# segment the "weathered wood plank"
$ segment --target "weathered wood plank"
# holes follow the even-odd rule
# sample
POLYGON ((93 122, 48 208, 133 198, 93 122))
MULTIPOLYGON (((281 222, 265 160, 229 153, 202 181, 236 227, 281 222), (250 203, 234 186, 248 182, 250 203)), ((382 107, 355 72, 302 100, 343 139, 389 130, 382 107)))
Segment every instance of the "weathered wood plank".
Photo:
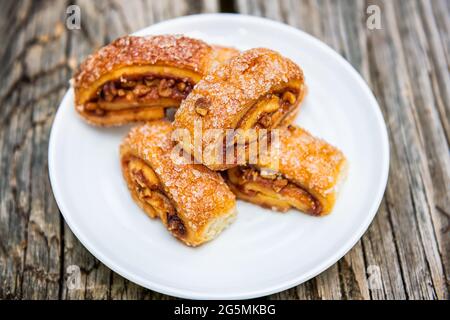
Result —
MULTIPOLYGON (((447 270, 446 278, 450 280, 450 253, 444 248, 450 248, 450 236, 445 229, 449 221, 450 215, 448 211, 450 204, 450 194, 448 188, 450 184, 450 162, 448 142, 445 133, 445 127, 448 123, 448 119, 441 118, 439 112, 442 107, 441 98, 447 99, 446 93, 435 90, 434 86, 437 82, 450 85, 450 77, 448 71, 443 73, 439 66, 433 65, 432 45, 427 39, 426 29, 420 17, 420 4, 424 6, 431 5, 430 1, 415 2, 411 1, 400 6, 396 3, 395 10, 400 30, 404 30, 401 37, 405 59, 412 88, 412 95, 415 105, 413 110, 415 123, 422 143, 422 165, 427 169, 422 175, 424 187, 424 202, 419 199, 419 203, 426 203, 430 207, 420 213, 427 213, 417 217, 425 252, 432 272, 437 280, 436 287, 446 286, 446 280, 441 278, 444 270, 440 267, 441 263, 447 270), (429 245, 436 241, 439 247, 439 251, 429 245), (438 78, 442 79, 436 82, 438 78)), ((443 57, 442 53, 439 57, 443 57)))
POLYGON ((429 48, 430 59, 434 66, 434 72, 430 74, 435 95, 436 102, 439 112, 442 124, 446 132, 447 142, 450 142, 450 83, 449 76, 450 54, 450 5, 448 1, 444 0, 418 2, 419 8, 419 13, 421 14, 429 48))
MULTIPOLYGON (((405 298, 405 290, 409 291, 408 296, 416 298, 445 298, 447 294, 446 282, 441 259, 442 254, 445 264, 448 254, 448 236, 443 227, 447 218, 435 208, 434 202, 438 199, 447 209, 448 193, 448 147, 443 130, 446 125, 446 101, 448 68, 441 68, 436 72, 428 71, 437 81, 431 82, 422 64, 416 62, 431 59, 421 47, 413 42, 420 32, 423 40, 422 24, 417 25, 419 12, 424 12, 428 23, 434 23, 431 13, 416 6, 412 2, 406 3, 395 2, 396 7, 381 1, 376 4, 383 8, 383 20, 388 19, 391 23, 397 14, 401 25, 390 24, 388 35, 378 41, 394 54, 403 66, 400 78, 393 80, 388 67, 380 77, 377 70, 371 70, 373 63, 368 57, 378 57, 378 42, 366 42, 380 37, 386 30, 368 31, 365 25, 365 10, 371 2, 359 1, 278 1, 238 1, 238 8, 242 13, 258 15, 287 22, 316 36, 331 46, 353 64, 360 72, 373 87, 391 91, 390 86, 395 89, 420 78, 420 90, 398 92, 395 100, 385 101, 384 112, 398 113, 398 98, 412 103, 411 94, 422 103, 419 107, 414 107, 412 112, 399 115, 411 127, 409 133, 417 151, 409 153, 409 162, 413 168, 408 169, 409 180, 401 182, 401 188, 410 191, 404 195, 410 203, 397 200, 381 207, 378 215, 368 234, 363 239, 363 251, 356 248, 339 262, 340 283, 331 279, 317 287, 326 292, 325 296, 336 296, 336 286, 340 285, 345 297, 356 298, 360 295, 346 289, 346 262, 354 251, 360 253, 358 263, 354 264, 364 292, 364 298, 368 297, 367 281, 372 280, 366 268, 377 270, 382 285, 371 291, 372 298, 405 298), (418 53, 412 56, 403 54, 402 42, 418 53), (398 243, 393 245, 374 235, 382 234, 398 243), (443 91, 445 97, 435 103, 434 93, 443 91), (399 234, 403 228, 405 232, 415 227, 416 234, 399 234), (421 167, 414 167, 417 156, 423 160, 421 167), (422 127, 417 129, 413 119, 419 119, 422 127), (428 145, 422 148, 424 134, 428 145), (437 249, 436 236, 441 249, 437 249), (403 223, 404 218, 409 224, 398 225, 403 223), (407 274, 402 278, 402 272, 407 274), (404 216, 398 214, 400 210, 404 216)), ((443 46, 435 39, 433 55, 439 56, 436 64, 442 67, 445 56, 436 52, 443 46)), ((406 176, 399 171, 406 168, 404 162, 394 163, 394 168, 402 166, 396 175, 406 176)), ((398 128, 389 128, 398 139, 402 139, 403 131, 398 133, 398 128)), ((312 281, 320 281, 334 271, 330 270, 312 281)), ((439 37, 433 25, 427 29, 435 38, 439 37)), ((441 28, 447 26, 448 18, 441 18, 441 28)), ((399 148, 411 148, 402 140, 399 148)), ((421 6, 430 6, 430 1, 422 1, 421 6)), ((394 183, 398 183, 401 177, 394 177, 394 183)), ((390 67, 399 67, 393 63, 390 67)), ((426 46, 426 40, 421 43, 426 46)))
POLYGON ((60 230, 61 222, 57 207, 52 195, 47 172, 47 155, 48 135, 56 106, 59 102, 68 75, 65 65, 65 35, 61 28, 61 13, 64 7, 63 3, 53 4, 45 2, 24 1, 16 4, 14 12, 9 12, 9 23, 2 26, 15 32, 11 47, 3 51, 2 60, 4 67, 1 96, 3 116, 0 121, 1 153, 0 175, 0 244, 0 297, 57 299, 60 286, 60 257, 61 247, 60 230))
MULTIPOLYGON (((376 92, 384 112, 391 138, 391 174, 385 197, 391 222, 393 226, 394 236, 401 266, 406 291, 409 298, 420 299, 447 298, 447 293, 441 261, 434 236, 431 215, 432 206, 428 181, 430 180, 429 170, 426 164, 427 158, 415 120, 418 111, 417 104, 413 97, 412 79, 409 78, 407 61, 402 46, 402 42, 406 36, 405 29, 399 26, 400 21, 396 16, 396 9, 393 3, 388 1, 369 1, 379 6, 382 10, 385 24, 381 30, 375 30, 369 33, 371 65, 373 69, 373 80, 376 92)), ((429 123, 435 127, 438 123, 429 123)))
MULTIPOLYGON (((359 277, 360 289, 364 290, 363 298, 367 298, 368 290, 372 299, 402 299, 406 297, 398 257, 397 249, 393 243, 392 227, 386 205, 382 204, 373 223, 366 234, 360 242, 362 251, 358 251, 364 256, 353 268, 355 277, 359 277)), ((332 13, 329 19, 335 23, 329 30, 337 30, 337 36, 330 38, 335 40, 332 46, 346 58, 360 73, 371 86, 372 82, 370 75, 371 70, 367 43, 368 39, 366 23, 366 10, 367 4, 363 1, 338 1, 331 4, 335 4, 334 9, 328 11, 332 13)), ((347 255, 339 262, 340 266, 351 255, 347 255)), ((348 298, 355 299, 355 294, 349 294, 348 298)))

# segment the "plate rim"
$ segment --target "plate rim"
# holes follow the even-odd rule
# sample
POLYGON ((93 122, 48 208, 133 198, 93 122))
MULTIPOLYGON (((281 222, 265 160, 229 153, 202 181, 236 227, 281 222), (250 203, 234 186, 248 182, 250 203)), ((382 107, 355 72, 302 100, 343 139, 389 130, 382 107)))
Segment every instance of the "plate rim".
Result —
POLYGON ((159 22, 132 33, 139 34, 157 26, 159 27, 176 22, 188 22, 194 20, 220 19, 243 20, 261 24, 268 24, 280 29, 284 32, 295 33, 299 36, 303 37, 335 57, 357 82, 368 98, 373 108, 380 134, 381 141, 380 148, 383 154, 381 163, 382 167, 381 180, 367 215, 358 230, 352 234, 335 253, 307 272, 282 283, 261 289, 250 291, 241 290, 240 292, 224 294, 208 293, 199 291, 182 289, 154 282, 139 276, 117 265, 93 245, 71 218, 76 215, 68 214, 69 210, 64 200, 56 178, 57 174, 54 170, 53 160, 56 154, 55 147, 56 133, 59 129, 58 119, 62 113, 60 107, 72 93, 73 88, 69 87, 59 105, 52 124, 48 147, 48 171, 53 194, 59 210, 68 226, 77 238, 90 253, 110 269, 125 278, 145 288, 161 293, 181 298, 194 299, 246 299, 264 296, 283 291, 303 283, 320 274, 333 265, 352 249, 364 234, 373 220, 380 206, 388 182, 390 158, 390 151, 387 127, 380 107, 373 93, 366 82, 354 67, 337 52, 325 43, 311 35, 299 29, 275 20, 242 14, 224 13, 206 13, 179 17, 159 22))

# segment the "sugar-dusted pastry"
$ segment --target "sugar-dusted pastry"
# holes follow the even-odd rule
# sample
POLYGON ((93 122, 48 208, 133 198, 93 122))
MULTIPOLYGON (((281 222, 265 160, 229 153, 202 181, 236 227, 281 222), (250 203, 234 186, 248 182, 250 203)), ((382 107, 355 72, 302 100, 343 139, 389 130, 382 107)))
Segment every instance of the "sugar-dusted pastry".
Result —
POLYGON ((105 126, 118 125, 130 122, 164 118, 166 109, 170 107, 178 107, 182 99, 186 97, 195 85, 206 72, 237 53, 236 49, 208 45, 202 41, 182 36, 166 35, 144 37, 126 36, 118 39, 89 56, 81 65, 74 77, 75 101, 76 109, 83 118, 92 124, 105 126))
POLYGON ((235 56, 205 76, 196 86, 189 96, 182 103, 175 115, 174 126, 178 128, 186 128, 193 137, 197 125, 201 122, 202 138, 202 145, 194 145, 193 140, 182 142, 185 149, 194 154, 203 154, 203 159, 199 160, 213 170, 222 170, 238 165, 217 161, 209 161, 205 157, 205 149, 219 142, 223 143, 227 129, 269 129, 287 125, 292 121, 305 94, 306 88, 302 71, 295 63, 276 52, 265 48, 256 48, 241 53, 235 56), (222 139, 218 139, 217 136, 209 135, 210 129, 217 129, 222 130, 222 139))
POLYGON ((235 219, 235 196, 229 189, 221 176, 217 173, 199 164, 187 164, 173 152, 173 142, 171 141, 172 127, 170 123, 164 120, 158 120, 132 129, 122 144, 120 149, 121 165, 123 174, 133 199, 151 218, 159 217, 165 226, 174 236, 190 246, 196 246, 213 239, 235 219))
POLYGON ((346 175, 347 163, 345 156, 341 151, 324 141, 313 136, 303 129, 293 126, 287 128, 279 129, 279 142, 277 154, 278 162, 271 161, 269 166, 259 164, 232 168, 227 171, 228 184, 233 192, 241 199, 266 207, 284 212, 291 208, 295 208, 311 215, 320 216, 330 213, 334 205, 342 182, 346 175))

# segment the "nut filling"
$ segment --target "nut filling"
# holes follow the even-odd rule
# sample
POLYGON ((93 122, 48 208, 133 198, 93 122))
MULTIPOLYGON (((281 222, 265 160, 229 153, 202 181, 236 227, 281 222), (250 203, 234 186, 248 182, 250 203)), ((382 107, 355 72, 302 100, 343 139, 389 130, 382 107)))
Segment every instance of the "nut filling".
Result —
POLYGON ((190 93, 194 85, 192 81, 188 78, 162 77, 158 75, 148 75, 140 76, 129 76, 105 83, 102 87, 98 89, 96 94, 90 101, 85 104, 85 111, 101 116, 110 111, 142 107, 177 107, 181 101, 190 93))
POLYGON ((322 211, 322 207, 320 203, 315 197, 300 186, 289 180, 279 173, 269 171, 265 171, 252 167, 236 167, 228 170, 228 179, 231 187, 236 189, 242 194, 263 206, 282 211, 287 211, 289 208, 294 207, 306 213, 313 215, 320 215, 322 211))
MULTIPOLYGON (((293 88, 292 91, 277 92, 266 96, 256 103, 256 105, 248 111, 246 115, 242 118, 237 127, 245 130, 252 129, 269 129, 278 127, 285 118, 289 116, 291 112, 295 112, 298 102, 298 93, 293 88)), ((238 148, 236 148, 239 139, 238 135, 232 136, 232 141, 227 141, 231 138, 226 136, 223 139, 222 144, 223 148, 221 157, 233 164, 243 164, 238 161, 238 148), (233 151, 233 159, 228 158, 230 155, 233 151), (232 148, 230 152, 229 148, 232 148)), ((250 144, 256 141, 257 136, 247 135, 244 132, 245 150, 246 155, 250 144)), ((267 144, 271 145, 271 135, 267 135, 267 144)), ((201 113, 197 110, 196 108, 196 113, 201 113)))
POLYGON ((151 207, 155 213, 155 216, 159 217, 173 234, 179 237, 183 237, 186 233, 186 229, 181 218, 177 215, 175 207, 170 200, 164 193, 161 188, 159 180, 154 172, 146 163, 141 160, 136 158, 131 158, 128 163, 128 169, 129 175, 134 184, 135 191, 137 196, 142 203, 151 207))
POLYGON ((275 92, 267 95, 254 105, 241 120, 238 125, 239 128, 246 129, 254 128, 257 129, 267 129, 277 127, 292 111, 296 109, 297 103, 300 98, 298 89, 291 88, 291 91, 275 92))

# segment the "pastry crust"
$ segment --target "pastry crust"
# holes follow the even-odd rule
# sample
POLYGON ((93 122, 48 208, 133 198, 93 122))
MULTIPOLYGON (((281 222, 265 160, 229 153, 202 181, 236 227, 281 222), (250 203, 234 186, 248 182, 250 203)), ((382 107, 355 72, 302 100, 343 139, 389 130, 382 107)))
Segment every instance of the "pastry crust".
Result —
POLYGON ((220 175, 199 164, 186 164, 174 158, 172 152, 173 144, 171 140, 172 128, 171 124, 164 120, 158 120, 132 129, 120 147, 121 165, 123 174, 133 198, 140 207, 152 218, 159 217, 168 230, 176 237, 189 246, 196 246, 213 239, 228 225, 235 219, 235 196, 229 189, 220 175))
POLYGON ((117 125, 133 121, 158 119, 164 116, 164 109, 170 107, 178 107, 180 103, 205 73, 237 53, 235 49, 217 46, 210 46, 202 41, 182 36, 168 35, 146 37, 126 36, 118 39, 89 56, 80 66, 74 77, 75 101, 76 109, 84 119, 93 124, 106 126, 117 125))
MULTIPOLYGON (((210 129, 222 129, 224 136, 227 129, 269 129, 288 125, 294 118, 306 91, 302 70, 295 63, 276 52, 265 48, 256 48, 241 53, 235 56, 208 74, 198 83, 190 94, 182 103, 175 115, 174 126, 178 128, 187 128, 193 137, 196 123, 201 122, 203 135, 201 151, 215 143, 205 132, 210 129)), ((238 164, 216 163, 212 164, 199 159, 212 170, 224 170, 238 164)), ((192 144, 184 144, 183 147, 191 153, 196 153, 192 144)))
POLYGON ((320 216, 330 213, 335 203, 339 190, 347 172, 347 160, 341 151, 324 141, 313 136, 305 130, 294 126, 278 129, 279 135, 279 149, 277 153, 278 161, 265 164, 259 163, 257 165, 233 168, 227 171, 227 181, 232 191, 240 198, 247 201, 284 212, 292 207, 309 214, 320 216))

